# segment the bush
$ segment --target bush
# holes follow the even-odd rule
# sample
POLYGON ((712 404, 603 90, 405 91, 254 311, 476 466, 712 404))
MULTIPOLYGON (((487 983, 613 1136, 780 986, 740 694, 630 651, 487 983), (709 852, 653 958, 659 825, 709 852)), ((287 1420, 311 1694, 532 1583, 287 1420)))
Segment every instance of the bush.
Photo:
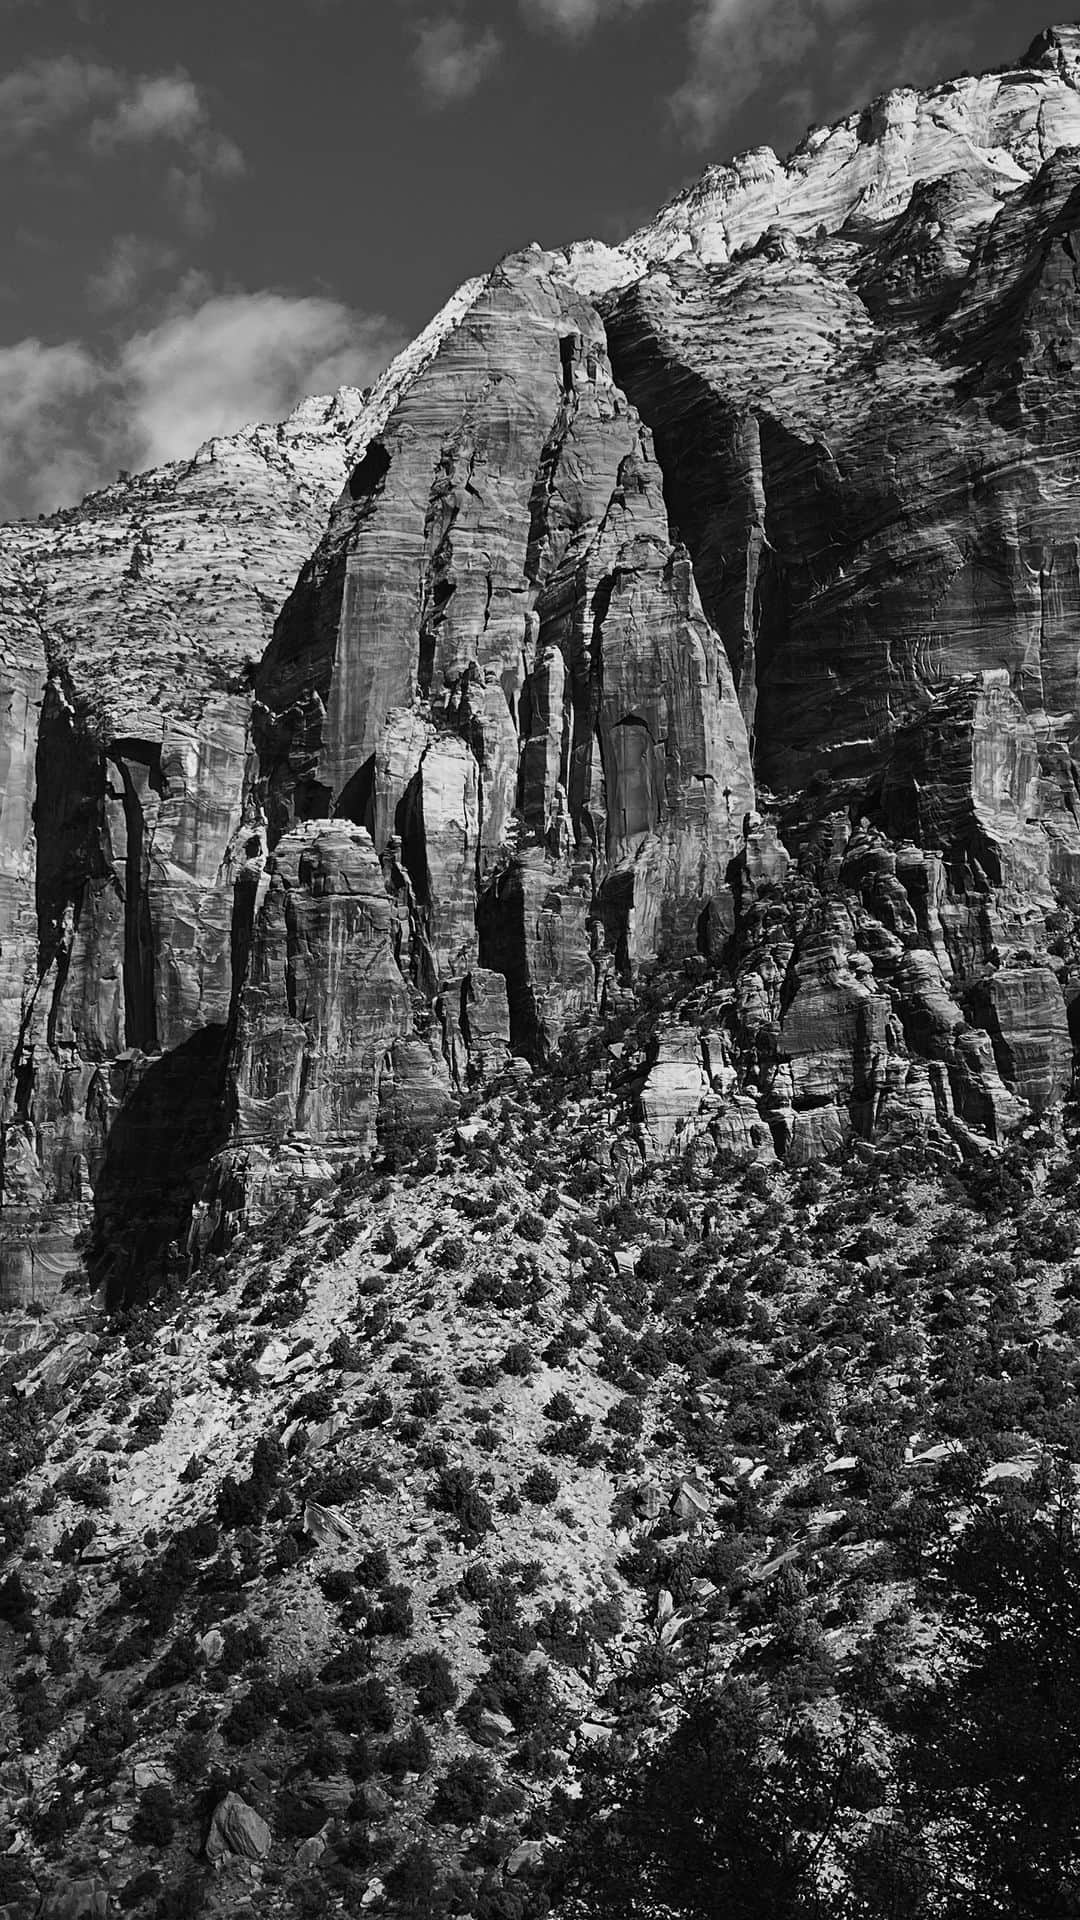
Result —
POLYGON ((446 1271, 456 1271, 462 1268, 467 1257, 468 1249, 467 1244, 461 1235, 450 1232, 434 1250, 433 1257, 435 1264, 446 1271))
POLYGON ((480 1492, 470 1471, 463 1467, 447 1467, 439 1475, 435 1487, 429 1497, 436 1510, 449 1514, 457 1524, 463 1543, 468 1547, 476 1544, 493 1526, 493 1518, 490 1505, 480 1492))
POLYGON ((457 1703, 458 1691, 449 1662, 440 1651, 422 1651, 408 1656, 398 1668, 401 1678, 416 1691, 418 1712, 434 1719, 457 1703))
POLYGON ((493 1808, 498 1795, 498 1786, 490 1763, 478 1757, 471 1756, 453 1761, 439 1780, 429 1814, 432 1821, 462 1826, 472 1825, 493 1808))
POLYGON ((161 1874, 152 1869, 146 1869, 128 1880, 120 1889, 117 1895, 118 1903, 122 1910, 129 1911, 153 1899, 161 1892, 162 1886, 161 1874))
POLYGON ((136 1845, 160 1848, 169 1847, 175 1835, 176 1811, 171 1790, 165 1784, 152 1784, 143 1789, 132 1824, 132 1838, 136 1845))
POLYGON ((543 1465, 538 1465, 530 1471, 521 1484, 521 1493, 529 1500, 538 1505, 549 1506, 554 1504, 560 1492, 560 1481, 551 1469, 543 1465))

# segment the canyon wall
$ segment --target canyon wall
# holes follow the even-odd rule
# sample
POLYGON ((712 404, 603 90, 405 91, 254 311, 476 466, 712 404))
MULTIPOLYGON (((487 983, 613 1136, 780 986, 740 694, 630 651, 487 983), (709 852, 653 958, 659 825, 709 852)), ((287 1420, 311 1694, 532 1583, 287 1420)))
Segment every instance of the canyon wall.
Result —
POLYGON ((3 1090, 0 1304, 50 1303, 82 1251, 95 1278, 135 1291, 221 1221, 213 1195, 255 1199, 284 1177, 311 1178, 447 1111, 472 1077, 554 1055, 569 1028, 621 1003, 645 969, 709 969, 709 1020, 658 1019, 637 1092, 644 1154, 696 1138, 724 1151, 806 1157, 899 1118, 944 1127, 967 1151, 1055 1111, 1071 1085, 1080 837, 1080 573, 1076 502, 1080 36, 1064 28, 1041 36, 1015 70, 890 94, 779 160, 765 149, 709 172, 624 245, 524 251, 462 288, 370 393, 305 404, 288 422, 210 442, 191 462, 120 482, 61 515, 0 533, 0 1068, 3 1090))

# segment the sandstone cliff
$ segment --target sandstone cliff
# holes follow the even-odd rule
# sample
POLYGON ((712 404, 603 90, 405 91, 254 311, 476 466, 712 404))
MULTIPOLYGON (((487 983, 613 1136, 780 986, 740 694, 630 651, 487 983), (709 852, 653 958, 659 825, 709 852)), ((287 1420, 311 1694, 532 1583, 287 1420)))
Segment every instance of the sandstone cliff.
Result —
POLYGON ((716 992, 705 1017, 659 1024, 635 1091, 643 1155, 700 1134, 726 1150, 802 1158, 902 1111, 984 1143, 1057 1106, 1071 1077, 1079 825, 1074 371, 1080 171, 1080 33, 1043 34, 1015 70, 890 94, 779 160, 765 149, 709 172, 621 248, 530 249, 464 287, 370 393, 305 404, 288 423, 210 442, 191 463, 120 483, 50 522, 6 529, 0 545, 5 712, 0 836, 4 1230, 0 1294, 9 1303, 51 1295, 86 1234, 93 1269, 135 1275, 185 1247, 193 1203, 204 1243, 228 1204, 286 1172, 309 1175, 446 1109, 458 1090, 516 1053, 550 1055, 575 1023, 614 1006, 648 968, 703 956, 716 992))

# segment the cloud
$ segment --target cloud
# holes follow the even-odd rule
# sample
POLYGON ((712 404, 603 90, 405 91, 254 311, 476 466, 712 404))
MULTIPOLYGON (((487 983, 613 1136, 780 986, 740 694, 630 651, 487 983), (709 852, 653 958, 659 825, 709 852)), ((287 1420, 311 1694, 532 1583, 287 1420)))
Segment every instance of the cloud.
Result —
POLYGON ((984 0, 977 0, 952 15, 912 22, 909 14, 880 0, 695 0, 688 27, 689 74, 670 101, 677 128, 691 146, 708 144, 767 84, 780 104, 805 110, 806 120, 828 118, 854 109, 887 87, 899 84, 928 85, 940 78, 954 58, 968 58, 988 9, 984 0))
POLYGON ((520 10, 530 25, 553 30, 571 39, 581 39, 602 24, 640 11, 653 0, 519 0, 520 10))
POLYGON ((472 95, 498 63, 502 53, 502 41, 492 28, 471 37, 462 21, 448 17, 440 20, 423 20, 416 24, 413 63, 426 99, 434 107, 446 107, 459 103, 472 95))
POLYGON ((790 72, 807 55, 825 28, 824 10, 807 0, 699 0, 689 25, 690 72, 670 103, 680 132, 692 144, 703 144, 716 134, 730 118, 754 96, 767 78, 790 72))
POLYGON ((212 295, 192 310, 180 310, 125 342, 119 368, 131 413, 132 432, 139 444, 140 465, 186 456, 209 435, 235 429, 250 421, 280 418, 306 394, 333 390, 342 384, 367 385, 405 341, 396 328, 383 317, 359 315, 332 299, 262 292, 212 295))
POLYGON ((95 121, 90 129, 90 144, 104 150, 126 143, 140 143, 156 139, 185 140, 205 124, 206 112, 198 88, 186 73, 181 71, 170 75, 148 76, 135 79, 108 116, 95 121))
POLYGON ((69 122, 93 112, 102 102, 114 100, 122 89, 122 78, 111 68, 65 55, 50 59, 33 60, 0 78, 0 146, 9 151, 28 146, 69 122))
POLYGON ((383 316, 359 314, 331 299, 274 292, 214 293, 193 275, 172 307, 158 322, 127 337, 110 353, 95 354, 77 340, 49 346, 33 338, 0 349, 0 517, 11 518, 74 503, 92 487, 108 483, 120 468, 136 469, 190 456, 210 435, 232 431, 251 421, 281 419, 306 394, 333 390, 343 384, 368 385, 404 342, 400 330, 383 316))
POLYGON ((36 511, 48 502, 78 497, 91 482, 95 470, 91 415, 100 384, 100 370, 91 354, 77 342, 48 345, 33 337, 0 350, 0 501, 9 499, 14 512, 36 511))
POLYGON ((165 191, 184 225, 201 232, 209 222, 208 183, 236 177, 244 171, 243 155, 235 142, 214 127, 203 92, 182 68, 169 74, 131 75, 111 67, 66 56, 26 63, 0 80, 0 150, 27 150, 65 130, 73 129, 82 148, 102 161, 133 147, 169 145, 183 149, 183 160, 169 168, 165 191))
POLYGON ((103 313, 133 308, 139 303, 149 282, 162 273, 174 269, 177 263, 177 251, 166 243, 140 234, 126 233, 115 237, 99 269, 87 281, 86 298, 92 310, 103 313))

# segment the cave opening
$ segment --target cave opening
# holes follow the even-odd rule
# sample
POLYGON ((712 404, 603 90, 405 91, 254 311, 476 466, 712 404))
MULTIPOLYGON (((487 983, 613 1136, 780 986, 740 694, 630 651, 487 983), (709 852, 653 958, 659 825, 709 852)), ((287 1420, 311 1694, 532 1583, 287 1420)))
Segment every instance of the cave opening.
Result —
POLYGON ((348 482, 348 490, 351 498, 356 501, 371 497, 384 481, 391 465, 391 456, 381 441, 373 440, 352 472, 348 482))

